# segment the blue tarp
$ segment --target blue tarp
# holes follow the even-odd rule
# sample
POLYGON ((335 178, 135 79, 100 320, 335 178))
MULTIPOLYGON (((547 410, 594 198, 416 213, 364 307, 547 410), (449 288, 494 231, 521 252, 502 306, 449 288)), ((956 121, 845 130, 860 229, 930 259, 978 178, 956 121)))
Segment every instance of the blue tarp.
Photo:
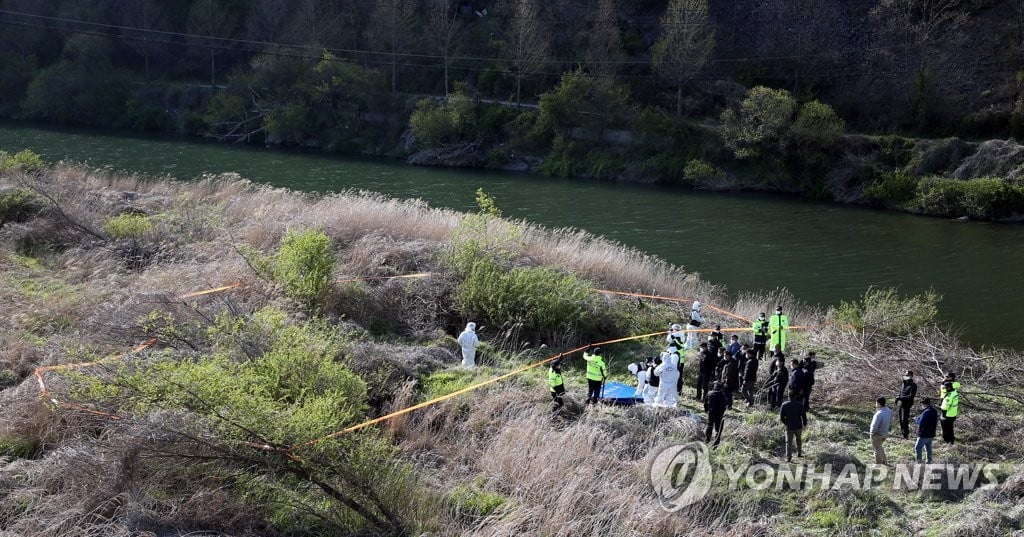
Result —
POLYGON ((621 405, 629 405, 641 403, 642 399, 634 397, 636 391, 635 387, 626 385, 619 382, 610 381, 605 384, 602 394, 602 401, 606 403, 621 405))

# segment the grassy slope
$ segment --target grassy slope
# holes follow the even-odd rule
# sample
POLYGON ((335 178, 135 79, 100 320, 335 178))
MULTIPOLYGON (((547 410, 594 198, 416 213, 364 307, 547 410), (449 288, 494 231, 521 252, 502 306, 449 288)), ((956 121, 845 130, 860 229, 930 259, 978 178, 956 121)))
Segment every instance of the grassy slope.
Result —
MULTIPOLYGON (((213 477, 181 486, 182 475, 151 462, 128 474, 123 451, 102 442, 106 422, 79 413, 52 409, 41 402, 31 372, 37 365, 76 362, 122 352, 149 335, 138 320, 155 309, 181 315, 170 296, 241 280, 247 289, 197 302, 198 312, 248 312, 272 303, 303 317, 277 286, 257 278, 233 245, 271 251, 288 228, 321 226, 334 241, 338 275, 387 275, 443 269, 437 258, 462 216, 414 204, 346 194, 317 198, 251 185, 233 178, 190 184, 116 177, 69 167, 56 167, 32 177, 9 173, 0 178, 0 190, 22 181, 44 191, 60 204, 63 216, 50 210, 27 222, 6 224, 0 231, 0 367, 12 381, 0 394, 0 438, 8 455, 0 469, 0 526, 23 535, 126 534, 145 529, 157 533, 203 529, 235 534, 274 534, 274 522, 213 477), (111 238, 103 223, 128 208, 154 214, 155 226, 135 242, 111 238)), ((584 409, 578 402, 584 384, 576 362, 566 375, 572 395, 565 413, 551 417, 541 370, 414 413, 384 427, 388 435, 441 499, 442 507, 420 523, 423 530, 446 535, 705 535, 711 532, 744 535, 864 534, 1003 535, 1021 527, 1022 480, 1016 475, 1003 487, 958 498, 881 490, 870 492, 717 492, 688 510, 672 514, 661 511, 644 478, 648 459, 659 444, 700 438, 699 426, 683 411, 703 412, 685 397, 680 412, 635 408, 584 409)), ((806 445, 807 456, 818 463, 872 460, 866 431, 873 398, 909 367, 922 372, 922 393, 934 393, 938 367, 963 370, 967 396, 958 429, 963 442, 952 449, 936 444, 939 461, 1018 463, 1023 456, 1019 401, 973 394, 985 392, 1017 396, 1019 354, 975 354, 935 331, 917 335, 921 339, 868 346, 849 334, 823 329, 794 339, 793 352, 817 348, 823 364, 806 445)), ((449 301, 455 277, 444 273, 428 280, 338 286, 330 300, 328 317, 362 333, 351 352, 356 368, 396 349, 412 358, 403 365, 418 381, 418 389, 401 388, 400 379, 370 387, 379 412, 439 394, 545 354, 527 345, 536 338, 513 330, 485 329, 480 371, 459 372, 452 335, 464 321, 449 301)), ((553 265, 577 272, 602 288, 661 292, 673 296, 695 296, 748 316, 781 302, 800 322, 823 319, 785 294, 731 300, 719 289, 633 251, 576 232, 551 233, 523 224, 516 246, 519 263, 553 265)), ((730 413, 717 461, 780 461, 782 436, 775 415, 760 409, 730 413)), ((625 380, 625 363, 658 350, 653 342, 611 346, 607 353, 618 378, 625 380)), ((646 306, 649 312, 635 314, 654 331, 681 315, 676 308, 646 306)), ((892 439, 888 451, 894 461, 909 461, 913 442, 892 439)), ((508 223, 492 222, 490 233, 506 233, 508 223)), ((54 378, 49 387, 62 394, 66 384, 54 378)))

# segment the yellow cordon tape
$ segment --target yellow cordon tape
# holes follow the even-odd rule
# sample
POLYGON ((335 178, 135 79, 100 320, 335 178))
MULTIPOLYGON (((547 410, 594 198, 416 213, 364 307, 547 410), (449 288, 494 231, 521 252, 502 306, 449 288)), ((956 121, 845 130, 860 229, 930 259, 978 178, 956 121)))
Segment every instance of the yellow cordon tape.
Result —
MULTIPOLYGON (((651 333, 614 339, 580 347, 557 354, 496 377, 476 383, 456 391, 340 430, 286 449, 248 442, 246 444, 255 449, 281 452, 296 460, 301 460, 294 456, 291 451, 312 446, 329 439, 344 435, 447 400, 460 395, 503 380, 569 355, 585 350, 589 346, 600 346, 668 334, 667 330, 651 333)), ((34 374, 40 389, 41 396, 58 406, 87 412, 108 417, 112 419, 122 419, 122 417, 71 403, 60 401, 52 397, 45 384, 43 377, 44 372, 84 368, 112 361, 122 357, 114 356, 103 360, 82 363, 40 367, 35 369, 34 374)), ((182 300, 246 287, 241 282, 225 286, 183 294, 177 298, 182 300)), ((670 301, 689 301, 693 299, 660 296, 609 290, 599 290, 599 292, 623 296, 629 296, 670 301)), ((400 279, 429 277, 431 272, 396 276, 355 278, 333 281, 339 283, 359 281, 400 279)), ((153 338, 136 346, 128 354, 135 354, 157 343, 157 339, 153 338)), ((702 304, 713 310, 746 322, 751 321, 738 315, 708 304, 702 304)), ((676 331, 686 333, 712 333, 714 329, 689 329, 676 331)), ((752 330, 748 327, 719 329, 722 332, 743 332, 752 330)), ((789 326, 790 330, 809 329, 815 327, 809 326, 789 326)))
MULTIPOLYGON (((439 403, 457 396, 500 381, 568 355, 587 349, 586 345, 541 360, 504 374, 466 387, 456 391, 400 410, 389 414, 360 423, 299 445, 292 449, 299 449, 311 446, 328 439, 344 435, 375 424, 439 403)), ((667 334, 663 331, 611 340, 592 344, 594 347, 667 334)))

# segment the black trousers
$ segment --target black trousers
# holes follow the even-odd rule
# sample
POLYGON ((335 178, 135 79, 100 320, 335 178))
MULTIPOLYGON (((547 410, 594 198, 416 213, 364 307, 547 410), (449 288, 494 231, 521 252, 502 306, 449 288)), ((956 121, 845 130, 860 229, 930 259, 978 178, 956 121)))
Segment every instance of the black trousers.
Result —
POLYGON ((705 443, 711 443, 714 436, 714 441, 713 445, 718 445, 720 441, 721 437, 724 420, 724 415, 709 415, 707 425, 705 431, 705 443))
POLYGON ((753 345, 753 349, 755 352, 755 356, 760 360, 764 358, 766 351, 767 341, 763 342, 757 342, 756 339, 753 345))
POLYGON ((705 396, 708 391, 709 385, 714 374, 709 373, 699 372, 697 377, 696 386, 696 398, 701 399, 705 396))
POLYGON ((954 423, 955 417, 945 417, 939 421, 941 421, 942 429, 943 439, 946 443, 953 444, 955 443, 954 430, 954 423))
POLYGON ((907 397, 909 398, 897 398, 898 403, 899 401, 898 415, 901 431, 904 438, 908 438, 910 432, 909 428, 910 416, 914 401, 913 398, 907 397))
POLYGON ((804 409, 809 410, 810 408, 809 404, 810 396, 811 392, 813 388, 813 385, 809 385, 804 388, 803 395, 804 409))
POLYGON ((598 380, 587 379, 588 389, 588 396, 587 403, 595 403, 599 401, 601 394, 602 381, 598 380))
POLYGON ((770 406, 773 408, 780 407, 783 401, 783 398, 786 392, 787 384, 780 385, 776 384, 771 388, 769 392, 769 396, 770 406))
POLYGON ((754 404, 755 382, 751 381, 745 381, 742 386, 742 394, 748 405, 753 406, 754 404))
POLYGON ((551 395, 553 399, 553 411, 559 409, 564 405, 564 401, 563 397, 565 392, 564 385, 559 385, 552 388, 551 395))

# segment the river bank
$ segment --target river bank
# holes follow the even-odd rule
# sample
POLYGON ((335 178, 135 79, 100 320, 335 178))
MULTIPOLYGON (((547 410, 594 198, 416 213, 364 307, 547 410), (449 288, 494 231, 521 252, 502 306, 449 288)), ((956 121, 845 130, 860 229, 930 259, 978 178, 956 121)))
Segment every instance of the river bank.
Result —
POLYGON ((400 199, 417 198, 435 207, 464 211, 473 210, 473 193, 480 187, 495 198, 508 216, 550 227, 582 229, 651 254, 724 285, 740 295, 783 285, 812 304, 824 306, 857 299, 866 287, 900 287, 905 293, 922 293, 932 289, 943 296, 938 317, 962 332, 963 337, 974 345, 1024 347, 1024 338, 1014 325, 1014 319, 1024 314, 1024 296, 1006 291, 1018 285, 1014 274, 1004 267, 1024 263, 1024 251, 1005 247, 1021 241, 1021 227, 963 223, 765 193, 732 193, 696 191, 679 187, 572 179, 478 170, 415 167, 380 159, 358 159, 253 146, 239 146, 98 129, 46 129, 37 125, 0 123, 0 148, 14 152, 26 147, 41 154, 46 162, 87 162, 89 167, 154 177, 170 175, 194 180, 203 176, 235 172, 258 183, 316 193, 369 190, 400 199))
MULTIPOLYGON (((725 534, 800 536, 809 531, 913 535, 938 526, 942 537, 1020 529, 1013 507, 1022 495, 1019 352, 968 349, 931 321, 934 309, 918 296, 855 302, 834 310, 808 307, 781 289, 738 298, 677 266, 595 236, 498 218, 485 196, 472 215, 358 193, 312 195, 221 176, 187 183, 59 165, 0 174, 0 191, 23 190, 18 212, 5 212, 0 237, 0 522, 6 530, 30 537, 62 535, 215 532, 226 535, 558 535, 567 527, 584 534, 674 536, 725 534), (820 363, 803 456, 790 466, 784 460, 778 414, 762 406, 728 412, 722 444, 709 455, 718 475, 709 494, 681 512, 664 510, 647 477, 661 446, 703 439, 701 404, 686 397, 675 410, 582 405, 583 362, 575 352, 563 363, 568 394, 564 410, 553 415, 543 366, 347 435, 333 434, 375 417, 460 390, 593 341, 659 332, 634 342, 605 345, 612 379, 631 383, 625 364, 663 349, 663 327, 681 318, 687 305, 611 297, 596 289, 657 289, 665 295, 690 296, 748 318, 777 304, 815 328, 790 334, 789 355, 817 351, 820 363), (886 394, 908 368, 917 370, 921 394, 933 394, 945 369, 958 371, 965 390, 955 446, 936 445, 936 460, 950 465, 992 464, 990 487, 965 489, 948 481, 926 490, 840 486, 730 489, 721 465, 758 462, 779 470, 814 466, 835 479, 868 469, 872 447, 865 434, 874 397, 886 394), (460 369, 456 335, 469 319, 479 323, 478 369, 460 369), (431 272, 430 278, 353 281, 414 273, 431 272), (242 284, 218 293, 192 294, 232 282, 242 284)), ((886 443, 892 461, 911 460, 913 443, 892 436, 886 443)), ((692 353, 683 368, 687 396, 696 377, 692 353)), ((731 319, 708 310, 707 321, 732 326, 731 319)))

